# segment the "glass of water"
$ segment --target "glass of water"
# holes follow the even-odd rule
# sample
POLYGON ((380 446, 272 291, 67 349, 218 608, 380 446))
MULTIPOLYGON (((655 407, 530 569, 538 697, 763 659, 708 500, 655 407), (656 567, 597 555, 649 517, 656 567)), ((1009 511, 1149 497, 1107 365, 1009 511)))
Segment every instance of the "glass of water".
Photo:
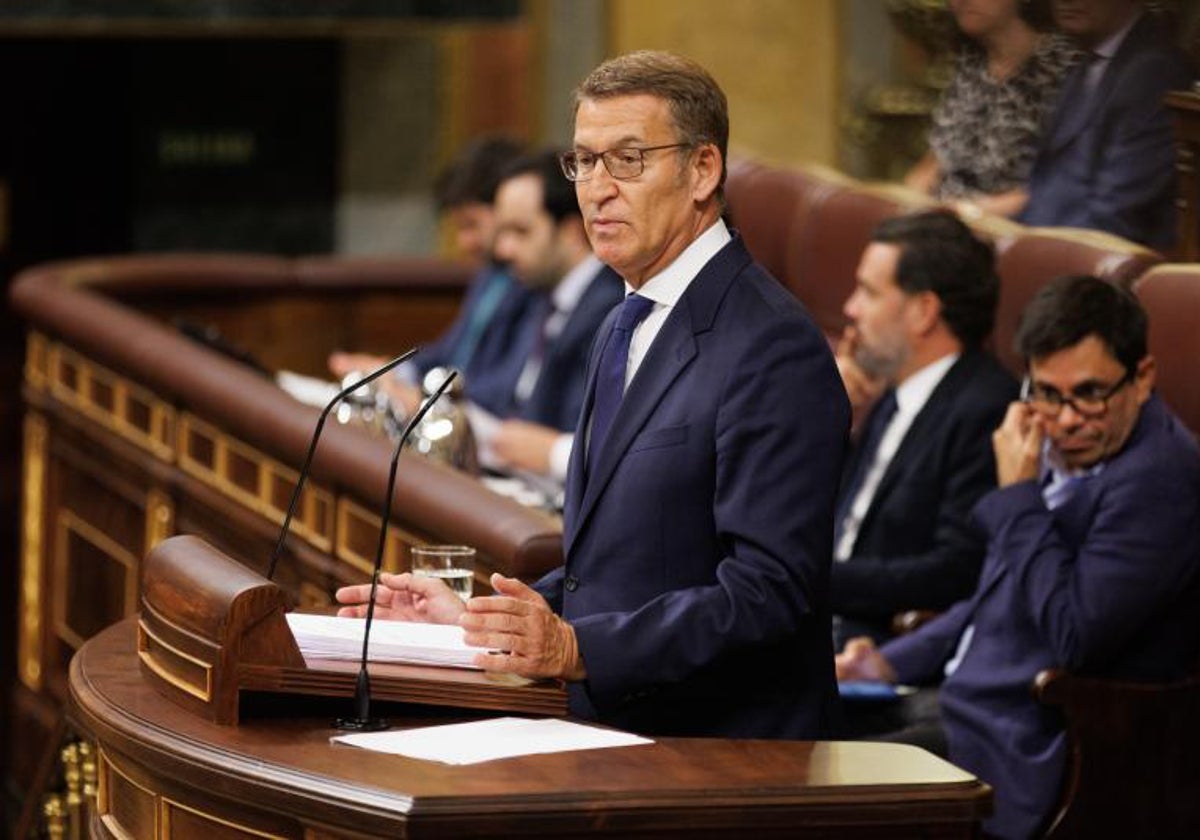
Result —
POLYGON ((416 576, 435 577, 441 579, 464 601, 471 598, 476 551, 473 547, 458 545, 427 545, 411 547, 411 571, 416 576))

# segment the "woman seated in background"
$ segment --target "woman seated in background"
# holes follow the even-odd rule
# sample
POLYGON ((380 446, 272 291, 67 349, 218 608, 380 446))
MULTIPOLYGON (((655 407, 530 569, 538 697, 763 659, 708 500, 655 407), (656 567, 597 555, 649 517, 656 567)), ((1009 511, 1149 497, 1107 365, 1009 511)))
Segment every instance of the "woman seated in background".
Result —
POLYGON ((1041 134, 1070 65, 1079 59, 1079 54, 1066 38, 1048 31, 1051 24, 1049 0, 949 0, 949 7, 964 38, 956 60, 953 77, 933 115, 928 152, 905 177, 906 185, 953 204, 966 216, 975 215, 980 211, 1011 217, 1023 208, 1027 195, 1025 189, 1041 134))

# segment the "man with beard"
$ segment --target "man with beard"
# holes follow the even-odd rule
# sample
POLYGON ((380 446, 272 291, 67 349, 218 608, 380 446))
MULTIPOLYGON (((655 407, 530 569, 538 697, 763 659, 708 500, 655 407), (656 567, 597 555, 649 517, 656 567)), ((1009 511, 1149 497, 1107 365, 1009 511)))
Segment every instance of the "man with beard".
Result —
POLYGON ((843 472, 836 515, 831 595, 837 645, 857 635, 882 640, 890 636, 890 619, 898 610, 946 608, 973 591, 985 546, 967 519, 975 502, 996 484, 989 440, 1018 389, 1014 380, 981 346, 993 327, 998 291, 992 248, 976 238, 957 217, 942 210, 884 220, 876 229, 859 265, 856 288, 843 309, 851 323, 838 348, 837 361, 859 423, 857 441, 843 472))
POLYGON ((854 639, 837 659, 838 679, 869 679, 918 685, 941 681, 937 714, 883 740, 941 744, 950 760, 980 777, 995 789, 995 813, 982 827, 989 837, 1016 838, 1040 836, 1063 784, 1067 738, 1059 710, 1035 702, 1030 685, 1041 670, 1053 668, 1127 680, 1168 681, 1190 673, 1200 647, 1200 528, 1200 453, 1192 434, 1154 394, 1156 362, 1147 351, 1147 316, 1132 294, 1094 277, 1063 277, 1040 290, 1024 312, 1015 342, 1028 367, 1024 399, 1011 405, 993 439, 998 486, 975 505, 974 516, 987 537, 988 551, 975 592, 930 623, 877 649, 869 639, 854 639))

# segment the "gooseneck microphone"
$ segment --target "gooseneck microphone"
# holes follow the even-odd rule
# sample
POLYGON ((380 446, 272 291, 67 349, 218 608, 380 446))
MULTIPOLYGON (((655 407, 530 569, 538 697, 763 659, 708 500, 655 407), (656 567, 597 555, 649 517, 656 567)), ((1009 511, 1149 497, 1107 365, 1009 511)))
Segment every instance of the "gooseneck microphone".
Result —
POLYGON ((330 411, 347 396, 385 374, 417 353, 419 348, 415 347, 383 365, 356 382, 338 392, 328 403, 322 411, 317 422, 293 493, 282 525, 277 543, 271 557, 266 578, 271 581, 284 545, 301 492, 307 478, 321 432, 330 411))
POLYGON ((360 731, 375 731, 386 729, 389 724, 385 719, 370 717, 370 685, 368 671, 369 638, 375 609, 376 597, 386 540, 399 458, 402 450, 412 432, 457 376, 458 372, 452 368, 439 386, 423 403, 405 427, 391 459, 385 498, 382 508, 379 540, 375 557, 366 618, 364 624, 364 632, 360 668, 356 683, 354 700, 356 716, 351 718, 339 718, 334 722, 338 729, 360 731))

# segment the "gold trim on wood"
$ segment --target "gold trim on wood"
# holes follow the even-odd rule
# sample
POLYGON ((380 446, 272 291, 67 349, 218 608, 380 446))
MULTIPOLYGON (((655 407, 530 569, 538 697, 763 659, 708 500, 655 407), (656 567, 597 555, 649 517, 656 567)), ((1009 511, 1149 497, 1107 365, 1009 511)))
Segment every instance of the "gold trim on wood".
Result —
MULTIPOLYGON (((381 526, 381 518, 347 497, 338 498, 337 509, 337 536, 336 557, 369 576, 373 573, 375 548, 378 544, 378 532, 381 526), (367 528, 372 534, 370 556, 363 554, 350 545, 350 535, 360 528, 367 528)), ((414 545, 423 545, 425 541, 399 526, 392 520, 389 524, 382 565, 382 570, 390 572, 399 572, 408 570, 407 549, 414 545)))
POLYGON ((70 534, 75 534, 89 543, 107 557, 125 568, 125 583, 121 618, 131 615, 137 610, 139 562, 136 556, 126 548, 99 529, 69 510, 58 509, 54 553, 54 580, 59 582, 52 594, 52 618, 55 634, 73 648, 78 649, 86 640, 71 627, 68 620, 66 600, 69 588, 65 584, 72 572, 69 566, 68 547, 70 534))
POLYGON ((148 554, 152 550, 161 542, 173 534, 175 509, 172 498, 160 489, 152 489, 147 496, 145 507, 145 521, 144 554, 148 554))
POLYGON ((144 621, 139 620, 138 627, 137 649, 139 658, 143 663, 166 682, 206 703, 211 702, 213 695, 213 667, 211 663, 206 662, 183 651, 167 642, 148 628, 144 621), (197 686, 169 670, 167 666, 161 663, 151 650, 148 640, 177 658, 193 664, 204 673, 204 687, 197 686))
POLYGON ((42 811, 44 819, 46 835, 50 840, 65 840, 66 834, 67 814, 65 805, 62 795, 52 794, 44 798, 42 811))
POLYGON ((161 821, 163 837, 172 837, 170 811, 171 807, 188 812, 217 825, 233 829, 249 836, 267 838, 271 840, 286 840, 286 836, 262 831, 200 809, 194 806, 189 806, 165 796, 160 796, 161 821))
POLYGON ((47 367, 51 396, 79 411, 122 438, 168 462, 174 459, 172 444, 175 409, 154 394, 61 344, 53 343, 50 347, 47 367), (136 418, 146 415, 145 429, 136 418))
POLYGON ((47 384, 48 370, 49 341, 44 335, 35 331, 30 331, 27 336, 24 374, 25 380, 30 386, 38 390, 44 390, 47 384))
POLYGON ((20 678, 27 687, 34 691, 40 690, 42 681, 42 594, 41 560, 44 549, 44 509, 48 429, 48 425, 44 417, 31 411, 25 418, 24 427, 23 464, 20 616, 18 652, 20 678))
MULTIPOLYGON (((103 748, 98 748, 99 781, 97 797, 97 811, 104 826, 113 836, 125 840, 135 840, 123 826, 112 816, 110 783, 107 776, 110 772, 122 778, 126 783, 157 801, 159 796, 156 792, 137 782, 114 762, 103 748)), ((162 837, 160 817, 160 809, 156 807, 154 811, 154 838, 162 837)))
MULTIPOLYGON (((179 414, 177 446, 180 467, 187 473, 277 525, 282 524, 291 490, 298 479, 298 473, 187 411, 179 414), (275 493, 277 486, 286 488, 286 492, 275 493)), ((334 494, 309 481, 305 488, 291 526, 293 531, 319 550, 328 553, 333 546, 334 494)))

